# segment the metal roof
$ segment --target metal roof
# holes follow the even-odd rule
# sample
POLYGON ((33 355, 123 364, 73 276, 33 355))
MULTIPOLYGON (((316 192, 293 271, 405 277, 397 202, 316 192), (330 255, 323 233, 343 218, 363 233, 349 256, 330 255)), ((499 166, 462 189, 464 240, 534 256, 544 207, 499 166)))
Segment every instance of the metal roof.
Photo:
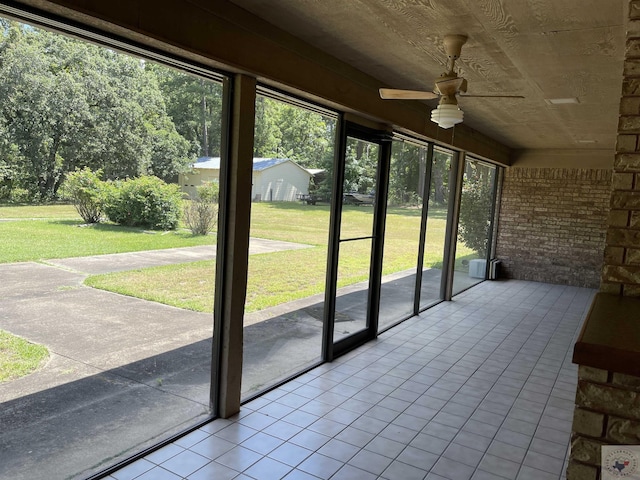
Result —
MULTIPOLYGON (((313 175, 314 175, 323 169, 307 169, 288 159, 282 158, 259 158, 253 158, 253 171, 262 171, 272 167, 286 162, 290 162, 295 165, 313 175)), ((198 169, 220 169, 220 157, 199 157, 196 162, 192 164, 192 167, 198 169)))
POLYGON ((220 157, 199 157, 196 162, 192 166, 193 168, 204 169, 220 169, 220 157))
MULTIPOLYGON (((279 158, 253 158, 253 171, 261 171, 279 164, 290 161, 291 160, 279 158)), ((291 162, 294 163, 296 162, 291 162)))

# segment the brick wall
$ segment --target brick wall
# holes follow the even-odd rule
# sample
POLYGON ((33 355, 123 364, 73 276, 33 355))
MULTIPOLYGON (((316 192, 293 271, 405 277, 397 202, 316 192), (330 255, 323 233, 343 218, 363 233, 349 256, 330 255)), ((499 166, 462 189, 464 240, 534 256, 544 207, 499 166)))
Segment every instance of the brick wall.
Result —
POLYGON ((502 274, 508 278, 512 278, 595 288, 599 286, 601 275, 611 188, 611 171, 597 169, 523 168, 511 167, 505 172, 500 211, 496 255, 502 262, 502 274))
POLYGON ((567 473, 567 478, 573 480, 596 480, 601 464, 601 445, 627 445, 640 443, 640 378, 590 367, 580 366, 573 425, 573 432, 571 446, 571 460, 567 473))

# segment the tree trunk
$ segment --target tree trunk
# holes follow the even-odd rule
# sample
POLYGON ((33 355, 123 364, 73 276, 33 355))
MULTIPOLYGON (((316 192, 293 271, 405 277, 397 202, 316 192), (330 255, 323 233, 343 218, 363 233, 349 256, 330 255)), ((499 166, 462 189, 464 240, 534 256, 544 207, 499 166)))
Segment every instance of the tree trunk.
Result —
POLYGON ((209 147, 207 127, 207 110, 206 93, 205 89, 206 87, 204 79, 200 79, 201 89, 201 102, 202 124, 202 152, 203 156, 208 157, 209 155, 209 147))

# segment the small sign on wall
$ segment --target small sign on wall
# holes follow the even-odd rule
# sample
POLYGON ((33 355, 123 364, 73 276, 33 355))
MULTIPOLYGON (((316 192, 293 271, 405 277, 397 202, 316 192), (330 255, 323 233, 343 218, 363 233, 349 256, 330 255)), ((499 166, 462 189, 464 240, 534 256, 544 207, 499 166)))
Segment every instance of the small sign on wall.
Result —
POLYGON ((617 479, 636 480, 640 480, 640 445, 603 445, 601 455, 601 480, 613 480, 617 479))

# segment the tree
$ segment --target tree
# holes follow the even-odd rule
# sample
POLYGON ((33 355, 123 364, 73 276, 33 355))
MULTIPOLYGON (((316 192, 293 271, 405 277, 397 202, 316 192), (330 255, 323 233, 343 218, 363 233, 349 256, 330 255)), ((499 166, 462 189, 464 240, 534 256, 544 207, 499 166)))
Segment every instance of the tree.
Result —
POLYGON ((282 103, 260 96, 256 97, 255 114, 254 149, 254 157, 280 157, 280 148, 282 136, 278 121, 282 118, 277 113, 278 106, 282 103))
POLYGON ((334 146, 333 129, 326 124, 334 122, 315 112, 281 102, 276 110, 276 120, 280 133, 280 143, 279 147, 280 155, 290 159, 306 168, 321 168, 326 166, 327 156, 333 161, 333 150, 334 146))
POLYGON ((421 203, 422 189, 424 185, 424 181, 426 165, 426 148, 404 142, 393 148, 390 168, 389 189, 389 203, 393 205, 417 205, 421 203))
POLYGON ((451 163, 451 159, 450 154, 435 150, 434 153, 431 174, 431 185, 430 198, 437 206, 445 206, 448 200, 449 188, 449 175, 451 163))
POLYGON ((222 107, 222 101, 223 89, 221 84, 159 65, 150 65, 151 70, 155 73, 158 83, 166 104, 167 113, 174 123, 176 130, 189 144, 189 154, 194 157, 211 156, 220 156, 221 143, 222 107))
POLYGON ((149 173, 168 179, 187 169, 190 162, 188 142, 179 135, 167 113, 155 74, 143 61, 100 47, 64 36, 13 22, 3 25, 0 46, 0 76, 4 79, 0 86, 0 150, 9 150, 10 185, 29 189, 34 200, 47 200, 55 197, 66 173, 87 166, 94 170, 101 169, 107 179, 127 178, 149 173))
POLYGON ((3 81, 0 85, 0 106, 5 124, 5 143, 15 145, 17 152, 12 167, 14 180, 19 186, 29 189, 37 199, 53 198, 62 179, 63 161, 61 150, 66 142, 73 137, 87 120, 85 114, 88 109, 84 98, 79 91, 79 86, 64 59, 65 51, 54 36, 47 34, 47 38, 37 36, 36 32, 13 28, 8 41, 3 48, 0 71, 3 81), (61 51, 60 55, 54 63, 47 56, 47 51, 61 51))
POLYGON ((489 231, 491 224, 491 214, 493 203, 493 179, 479 176, 474 176, 469 178, 464 182, 462 190, 459 219, 459 227, 458 231, 459 237, 465 245, 475 251, 479 257, 485 257, 487 253, 489 231))
POLYGON ((375 188, 378 162, 378 146, 367 142, 352 139, 348 139, 347 143, 345 163, 344 186, 344 192, 355 192, 364 194, 369 193, 375 188))

